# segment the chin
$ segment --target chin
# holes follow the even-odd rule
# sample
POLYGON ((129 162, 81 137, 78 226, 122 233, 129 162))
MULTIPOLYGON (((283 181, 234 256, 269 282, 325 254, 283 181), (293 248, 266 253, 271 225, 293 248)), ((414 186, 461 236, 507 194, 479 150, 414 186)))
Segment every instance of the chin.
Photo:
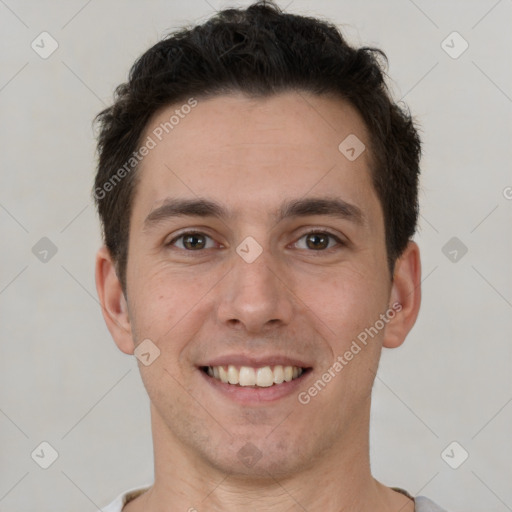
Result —
POLYGON ((241 478, 250 477, 259 481, 266 481, 293 475, 306 468, 307 460, 304 451, 298 452, 297 446, 304 448, 304 444, 293 442, 289 437, 287 441, 280 439, 268 439, 269 432, 268 430, 260 436, 254 436, 250 438, 232 436, 228 450, 226 444, 213 452, 206 453, 205 457, 211 465, 220 471, 229 474, 231 478, 241 478))

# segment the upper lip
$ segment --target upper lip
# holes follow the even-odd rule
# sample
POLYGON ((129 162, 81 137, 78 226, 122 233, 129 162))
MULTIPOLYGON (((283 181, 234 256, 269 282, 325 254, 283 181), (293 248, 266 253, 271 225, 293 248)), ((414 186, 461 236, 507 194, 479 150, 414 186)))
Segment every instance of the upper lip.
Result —
POLYGON ((226 366, 230 365, 237 366, 244 366, 258 368, 268 366, 274 366, 278 365, 287 366, 295 366, 301 368, 310 368, 311 365, 303 360, 287 356, 279 355, 255 356, 239 354, 231 354, 229 355, 219 356, 200 364, 197 366, 204 367, 209 366, 213 367, 218 366, 226 366))

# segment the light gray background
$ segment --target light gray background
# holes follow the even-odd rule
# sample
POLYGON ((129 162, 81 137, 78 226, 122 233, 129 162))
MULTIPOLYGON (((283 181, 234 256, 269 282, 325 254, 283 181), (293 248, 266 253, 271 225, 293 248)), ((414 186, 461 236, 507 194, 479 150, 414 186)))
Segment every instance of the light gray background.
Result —
MULTIPOLYGON (((0 0, 0 32, 2 59, 0 68, 1 158, 0 219, 2 246, 0 272, 1 349, 0 366, 0 511, 96 511, 125 489, 152 482, 152 451, 148 401, 133 358, 118 352, 104 324, 96 298, 93 272, 95 252, 100 243, 98 222, 90 197, 95 164, 95 142, 90 120, 111 100, 114 87, 125 79, 133 60, 170 30, 202 20, 229 3, 215 0, 163 1, 29 1, 0 0), (44 471, 32 460, 31 453, 44 440, 60 454, 54 464, 44 471), (48 31, 60 46, 48 59, 42 59, 30 46, 42 31, 48 31), (59 252, 45 263, 36 258, 31 249, 43 236, 52 240, 59 252)), ((424 147, 419 241, 423 262, 423 303, 418 323, 401 349, 385 351, 375 386, 371 451, 374 475, 385 483, 428 496, 454 512, 503 512, 512 509, 511 431, 512 415, 512 270, 512 200, 511 145, 512 75, 510 64, 512 2, 508 0, 449 1, 287 1, 278 2, 287 11, 324 17, 341 25, 350 42, 383 47, 390 60, 389 70, 396 99, 403 97, 421 124, 424 147), (449 467, 440 454, 454 440, 470 454, 458 470, 449 467), (470 44, 458 59, 450 58, 440 43, 455 30, 470 44), (469 251, 454 263, 443 254, 442 247, 455 235, 469 251)))

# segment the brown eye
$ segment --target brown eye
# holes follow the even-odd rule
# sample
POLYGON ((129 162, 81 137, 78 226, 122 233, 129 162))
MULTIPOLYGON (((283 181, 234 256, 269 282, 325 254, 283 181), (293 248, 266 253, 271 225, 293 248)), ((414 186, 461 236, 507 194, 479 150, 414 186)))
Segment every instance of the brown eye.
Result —
POLYGON ((309 249, 315 251, 322 251, 331 248, 337 244, 339 245, 343 245, 339 238, 329 233, 325 232, 311 232, 302 236, 299 240, 305 240, 305 244, 301 247, 298 248, 305 249, 309 249), (330 243, 334 240, 334 244, 330 243))
POLYGON ((308 234, 306 240, 306 242, 309 248, 314 249, 326 249, 329 245, 329 236, 322 234, 308 234))
POLYGON ((210 248, 213 246, 207 247, 207 240, 212 238, 202 233, 188 232, 181 235, 173 239, 168 245, 172 245, 184 250, 191 251, 197 251, 206 248, 210 248))
POLYGON ((205 248, 204 247, 206 244, 203 235, 198 235, 192 234, 190 235, 185 235, 183 238, 183 244, 185 248, 193 250, 205 248))

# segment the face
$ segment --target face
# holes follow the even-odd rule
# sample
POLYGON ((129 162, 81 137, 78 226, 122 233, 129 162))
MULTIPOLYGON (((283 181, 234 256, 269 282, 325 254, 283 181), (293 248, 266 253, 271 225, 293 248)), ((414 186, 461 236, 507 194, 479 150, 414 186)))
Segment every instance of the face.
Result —
POLYGON ((154 135, 180 105, 164 109, 151 120, 143 140, 151 136, 157 144, 142 160, 131 218, 127 271, 127 304, 131 335, 129 342, 115 340, 126 352, 148 338, 161 352, 151 365, 138 364, 159 425, 164 425, 167 441, 184 449, 210 466, 229 473, 286 475, 292 473, 360 438, 368 418, 370 394, 383 342, 401 314, 389 311, 395 294, 387 265, 383 213, 371 181, 368 133, 360 116, 351 106, 338 99, 289 92, 264 99, 251 100, 240 94, 203 99, 160 140, 154 135), (347 158, 337 146, 352 133, 367 147, 356 160, 347 158))

